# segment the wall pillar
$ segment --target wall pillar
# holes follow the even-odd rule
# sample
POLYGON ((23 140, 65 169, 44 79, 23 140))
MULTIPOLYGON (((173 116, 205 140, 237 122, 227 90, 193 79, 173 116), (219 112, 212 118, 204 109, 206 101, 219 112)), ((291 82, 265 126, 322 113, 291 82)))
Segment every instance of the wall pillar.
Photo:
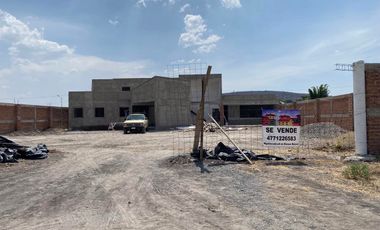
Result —
POLYGON ((364 61, 359 61, 353 64, 353 99, 354 119, 355 141, 355 150, 356 154, 361 155, 367 155, 367 133, 366 110, 366 102, 365 79, 365 66, 364 61))

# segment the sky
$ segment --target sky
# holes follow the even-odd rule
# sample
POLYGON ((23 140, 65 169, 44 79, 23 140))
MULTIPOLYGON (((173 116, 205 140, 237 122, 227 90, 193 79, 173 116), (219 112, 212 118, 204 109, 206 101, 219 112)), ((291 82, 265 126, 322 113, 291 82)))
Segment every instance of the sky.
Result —
MULTIPOLYGON (((352 72, 335 71, 335 63, 351 64, 362 59, 367 63, 380 63, 380 1, 334 0, 151 0, 0 0, 0 102, 49 105, 60 105, 61 100, 67 106, 68 91, 91 91, 91 79, 106 79, 130 77, 172 76, 178 63, 185 70, 190 66, 200 66, 211 65, 213 73, 221 73, 223 77, 223 92, 258 90, 276 90, 306 93, 309 87, 327 83, 333 96, 352 92, 352 72)), ((207 71, 199 68, 196 71, 207 71)))

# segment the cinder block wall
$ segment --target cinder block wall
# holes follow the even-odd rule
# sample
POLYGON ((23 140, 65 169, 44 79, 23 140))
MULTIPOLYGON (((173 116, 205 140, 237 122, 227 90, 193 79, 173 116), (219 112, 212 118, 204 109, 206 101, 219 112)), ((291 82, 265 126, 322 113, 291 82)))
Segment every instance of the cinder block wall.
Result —
POLYGON ((365 79, 366 101, 367 123, 367 150, 369 154, 373 154, 380 155, 380 64, 365 64, 365 79))
POLYGON ((0 133, 7 133, 15 131, 43 130, 50 128, 68 128, 68 108, 52 107, 44 106, 28 105, 10 104, 4 103, 0 103, 0 133))
POLYGON ((5 133, 14 131, 16 127, 16 118, 17 114, 16 107, 12 104, 0 104, 0 133, 5 133))
POLYGON ((302 125, 321 122, 330 122, 335 124, 347 130, 353 131, 353 94, 347 94, 343 95, 329 97, 318 99, 308 100, 285 104, 276 106, 277 109, 297 109, 301 111, 301 115, 302 125))

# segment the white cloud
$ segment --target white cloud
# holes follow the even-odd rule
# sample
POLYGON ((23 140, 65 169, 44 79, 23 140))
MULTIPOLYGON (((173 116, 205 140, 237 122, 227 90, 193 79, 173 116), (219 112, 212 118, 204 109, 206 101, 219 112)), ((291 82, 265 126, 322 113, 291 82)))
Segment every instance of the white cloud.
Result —
POLYGON ((180 13, 184 13, 190 6, 190 5, 191 4, 187 3, 181 7, 179 11, 180 13))
POLYGON ((242 6, 240 2, 240 0, 220 0, 223 7, 230 9, 236 8, 240 8, 242 6))
POLYGON ((142 7, 146 8, 146 4, 145 0, 139 0, 136 2, 136 6, 141 7, 142 7))
POLYGON ((155 3, 159 3, 162 2, 163 6, 172 6, 176 4, 176 0, 137 0, 136 2, 136 6, 138 7, 142 7, 146 8, 147 7, 149 2, 155 3))
POLYGON ((204 22, 203 18, 199 15, 195 15, 187 14, 184 18, 185 28, 185 32, 181 34, 179 40, 179 44, 186 48, 191 47, 195 48, 192 52, 199 53, 208 53, 215 49, 217 42, 222 38, 216 34, 212 34, 208 36, 204 35, 207 31, 207 26, 204 22))
POLYGON ((114 26, 118 25, 119 23, 119 21, 118 20, 114 20, 110 19, 109 18, 108 23, 114 26))
POLYGON ((191 59, 187 60, 183 59, 179 59, 171 62, 169 63, 173 65, 178 64, 188 64, 201 63, 201 59, 197 58, 199 59, 191 59))
POLYGON ((0 10, 0 40, 9 45, 8 53, 11 58, 13 62, 21 62, 25 59, 31 58, 38 59, 51 58, 55 56, 71 54, 75 51, 74 50, 65 45, 62 45, 55 42, 43 39, 43 34, 36 29, 31 29, 24 23, 16 19, 15 17, 4 11, 0 10))
POLYGON ((131 76, 138 77, 148 77, 145 73, 146 67, 152 63, 148 61, 119 62, 92 56, 86 56, 75 53, 75 50, 66 45, 45 39, 41 31, 31 28, 26 24, 5 11, 0 10, 0 46, 6 53, 2 53, 0 62, 3 63, 0 68, 0 84, 8 87, 0 91, 0 98, 11 97, 19 97, 22 93, 27 92, 31 95, 48 95, 65 94, 69 91, 74 90, 83 90, 89 87, 92 78, 102 78, 131 76))

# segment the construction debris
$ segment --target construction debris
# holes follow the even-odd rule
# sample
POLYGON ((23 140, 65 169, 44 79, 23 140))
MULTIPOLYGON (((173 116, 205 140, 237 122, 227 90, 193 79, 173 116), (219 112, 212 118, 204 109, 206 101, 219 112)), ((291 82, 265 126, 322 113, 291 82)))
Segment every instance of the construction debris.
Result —
MULTIPOLYGON (((217 125, 216 125, 212 122, 206 122, 205 120, 204 125, 203 129, 204 131, 205 132, 215 132, 220 129, 218 127, 217 125)), ((246 130, 249 128, 245 127, 241 127, 227 126, 223 126, 224 131, 239 131, 246 130)), ((195 125, 192 125, 188 126, 180 126, 176 127, 176 130, 187 131, 194 131, 195 129, 195 125)))
POLYGON ((192 126, 181 126, 175 128, 178 130, 187 131, 191 131, 195 130, 195 125, 190 125, 192 126))
POLYGON ((347 132, 348 131, 335 124, 331 122, 320 122, 318 123, 314 123, 306 125, 302 127, 302 137, 305 138, 331 138, 336 137, 347 132))
POLYGON ((219 128, 213 123, 206 123, 205 121, 204 126, 204 131, 207 132, 214 132, 219 128))
POLYGON ((44 159, 48 157, 48 153, 49 151, 46 145, 44 144, 39 144, 35 147, 22 146, 4 137, 0 136, 0 163, 17 162, 17 159, 44 159))
POLYGON ((245 154, 238 146, 231 138, 220 126, 213 117, 209 114, 208 115, 209 117, 228 139, 238 150, 241 154, 248 162, 249 164, 253 164, 252 163, 250 160, 245 154))
MULTIPOLYGON (((212 150, 208 150, 204 149, 206 159, 216 159, 226 161, 244 162, 247 161, 246 157, 250 160, 254 161, 259 160, 269 160, 274 161, 281 160, 285 160, 284 158, 268 154, 258 154, 258 155, 249 150, 242 149, 240 150, 236 147, 230 147, 225 145, 221 142, 219 142, 216 147, 212 150)), ((198 150, 198 152, 192 152, 191 156, 199 159, 200 155, 198 150)))

